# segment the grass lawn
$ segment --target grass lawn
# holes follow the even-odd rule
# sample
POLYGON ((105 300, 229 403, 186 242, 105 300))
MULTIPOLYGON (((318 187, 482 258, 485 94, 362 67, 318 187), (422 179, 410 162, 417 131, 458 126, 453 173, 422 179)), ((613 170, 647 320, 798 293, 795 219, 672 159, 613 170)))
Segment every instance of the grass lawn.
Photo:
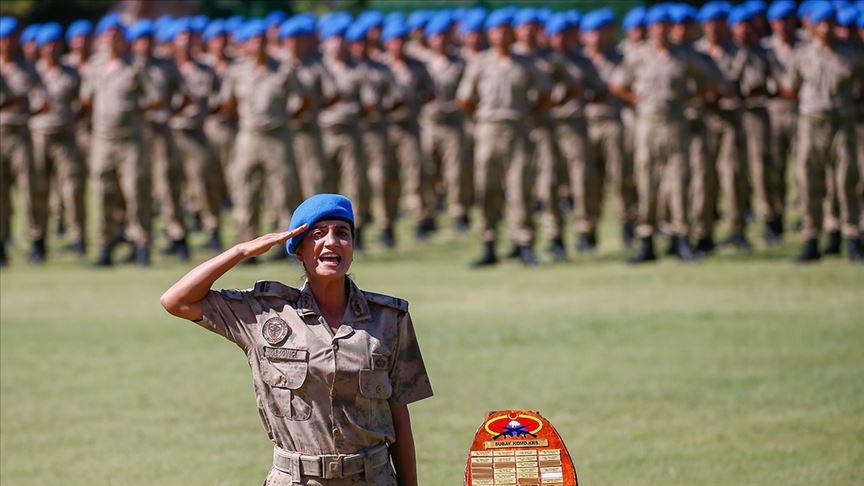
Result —
MULTIPOLYGON (((599 254, 531 271, 510 262, 485 271, 470 271, 464 264, 479 251, 477 240, 445 231, 424 245, 410 241, 408 226, 401 227, 404 245, 392 255, 373 250, 358 258, 352 271, 360 287, 408 298, 436 397, 411 406, 422 486, 461 485, 467 449, 487 410, 510 408, 537 409, 552 422, 568 445, 583 485, 665 484, 864 484, 864 268, 836 259, 805 267, 789 263, 801 240, 791 237, 789 245, 740 256, 727 252, 692 266, 667 259, 642 269, 625 266, 612 223, 606 223, 599 254)), ((271 446, 258 420, 246 358, 230 342, 165 313, 157 303, 160 293, 190 267, 158 259, 153 269, 118 268, 105 271, 88 270, 65 256, 39 269, 24 265, 20 244, 12 266, 0 272, 0 484, 14 486, 57 484, 176 485, 260 485, 271 463, 271 446)), ((301 272, 284 263, 230 271, 217 286, 248 288, 257 279, 275 279, 298 286, 301 272)))

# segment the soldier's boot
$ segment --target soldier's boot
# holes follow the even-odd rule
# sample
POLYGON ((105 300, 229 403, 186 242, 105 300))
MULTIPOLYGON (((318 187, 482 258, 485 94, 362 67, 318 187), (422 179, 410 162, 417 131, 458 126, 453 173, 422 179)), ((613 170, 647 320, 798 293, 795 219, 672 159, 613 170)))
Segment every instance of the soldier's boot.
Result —
POLYGON ((65 219, 61 214, 58 218, 56 227, 55 231, 58 236, 63 236, 66 232, 66 228, 65 219))
POLYGON ((676 256, 678 251, 679 237, 675 235, 671 235, 669 238, 669 244, 665 253, 666 256, 676 256))
POLYGON ((539 266, 539 262, 535 255, 534 250, 532 245, 528 244, 529 245, 520 245, 520 256, 519 258, 522 263, 527 266, 534 267, 539 266))
POLYGON ((654 249, 653 237, 643 237, 640 241, 640 247, 637 253, 627 261, 628 263, 635 264, 639 264, 654 261, 658 260, 657 259, 654 249))
POLYGON ((425 240, 432 233, 437 229, 437 226, 435 220, 430 218, 425 218, 419 222, 416 228, 415 234, 417 240, 425 240))
POLYGON ((136 247, 132 246, 129 251, 124 258, 123 256, 120 260, 121 263, 126 264, 130 264, 135 263, 137 258, 137 254, 136 247))
POLYGON ((698 257, 690 245, 688 238, 685 236, 681 236, 677 238, 676 250, 675 255, 681 260, 687 262, 694 262, 698 260, 698 257))
POLYGON ((290 259, 288 254, 286 246, 280 244, 275 247, 271 250, 271 254, 268 260, 272 262, 282 261, 290 259))
POLYGON ((580 253, 590 253, 596 250, 596 236, 592 233, 580 235, 579 239, 577 243, 577 251, 580 253))
POLYGON ((388 226, 382 230, 380 238, 380 243, 386 248, 391 249, 395 247, 396 243, 394 231, 392 226, 388 226))
POLYGON ((454 229, 459 233, 465 233, 469 231, 470 227, 470 220, 468 215, 463 215, 455 219, 454 224, 454 229))
POLYGON ((136 245, 134 250, 135 258, 135 262, 138 266, 143 267, 149 267, 151 263, 150 258, 150 251, 148 245, 136 245))
POLYGON ((554 261, 559 262, 567 261, 568 259, 563 241, 563 239, 559 237, 560 238, 554 238, 550 244, 549 252, 552 257, 554 261))
POLYGON ((28 256, 29 263, 38 264, 44 263, 46 257, 46 253, 45 240, 43 239, 33 240, 31 250, 28 256))
POLYGON ((84 238, 78 238, 78 239, 61 247, 61 251, 74 253, 79 256, 85 256, 86 252, 86 244, 84 238))
POLYGON ((5 242, 0 242, 0 267, 5 267, 8 263, 8 261, 6 251, 6 247, 5 242))
POLYGON ((848 238, 847 241, 847 247, 849 260, 853 262, 858 263, 864 262, 864 247, 862 247, 862 241, 858 238, 848 238))
POLYGON ((471 262, 470 266, 476 268, 494 265, 498 263, 498 259, 495 253, 495 242, 484 242, 484 249, 482 255, 477 259, 471 262))
POLYGON ((178 250, 178 240, 171 240, 169 244, 164 248, 160 252, 161 255, 167 256, 176 254, 178 250))
POLYGON ((838 231, 832 231, 828 233, 826 245, 824 253, 825 256, 831 256, 840 255, 841 251, 841 233, 838 231))
POLYGON ((763 232, 763 238, 767 244, 772 246, 780 244, 781 240, 781 236, 778 232, 778 227, 776 218, 775 220, 767 221, 765 224, 763 232))
POLYGON ((181 262, 188 262, 190 259, 190 249, 186 238, 185 237, 180 240, 178 240, 177 245, 177 249, 176 254, 178 258, 181 262))
POLYGON ((203 231, 203 221, 199 212, 195 212, 193 215, 193 223, 191 229, 192 233, 199 233, 203 231))
POLYGON ((633 222, 627 221, 622 226, 622 231, 621 235, 623 247, 629 248, 632 246, 635 236, 634 226, 633 222))
POLYGON ((716 249, 716 245, 712 236, 706 236, 698 240, 696 246, 696 252, 703 256, 712 253, 716 249))
POLYGON ((112 255, 113 245, 107 244, 101 247, 98 258, 90 266, 97 267, 109 267, 113 265, 112 259, 112 255))
POLYGON ((744 234, 740 233, 736 233, 731 235, 728 239, 724 241, 724 244, 735 247, 736 250, 743 252, 750 251, 752 250, 752 246, 744 234))
POLYGON ((213 230, 207 243, 207 248, 214 252, 221 252, 223 248, 220 235, 218 230, 213 230))
POLYGON ((520 248, 518 245, 514 244, 511 249, 506 255, 505 258, 510 259, 518 259, 520 256, 520 248))
POLYGON ((795 261, 800 263, 811 262, 820 260, 821 256, 819 249, 818 238, 811 238, 806 240, 801 252, 797 257, 795 261))

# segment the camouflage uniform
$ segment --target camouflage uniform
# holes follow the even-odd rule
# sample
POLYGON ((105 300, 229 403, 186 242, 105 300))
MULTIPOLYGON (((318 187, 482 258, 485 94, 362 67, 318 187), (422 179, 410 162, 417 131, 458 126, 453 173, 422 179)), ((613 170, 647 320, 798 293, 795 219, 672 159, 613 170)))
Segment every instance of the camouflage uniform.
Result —
POLYGON ((141 108, 145 101, 156 97, 143 66, 134 63, 127 57, 116 59, 103 59, 89 70, 90 74, 83 79, 82 94, 83 99, 92 99, 92 123, 93 129, 90 154, 90 167, 94 192, 100 204, 100 226, 98 240, 103 247, 111 243, 123 227, 125 221, 125 237, 139 246, 148 246, 151 238, 152 198, 150 163, 144 155, 141 108), (123 220, 118 220, 117 215, 118 206, 125 207, 123 220))
POLYGON ((291 144, 291 137, 287 122, 287 109, 289 95, 300 91, 296 77, 292 73, 279 69, 278 62, 268 57, 262 66, 249 59, 240 62, 224 80, 220 96, 222 100, 236 100, 239 117, 239 129, 230 178, 233 182, 234 213, 241 241, 249 240, 257 236, 260 217, 260 200, 265 193, 269 209, 278 228, 285 228, 289 226, 292 209, 300 203, 300 189, 291 144))
POLYGON ((396 439, 390 406, 416 402, 433 395, 406 302, 397 298, 362 291, 350 280, 346 311, 335 334, 323 317, 308 284, 301 291, 272 281, 258 281, 253 289, 210 291, 204 301, 202 327, 222 335, 242 348, 251 367, 256 400, 264 428, 275 445, 274 464, 264 484, 278 486, 296 484, 331 486, 397 485, 383 444, 392 445, 396 439), (322 463, 342 463, 327 471, 335 473, 336 477, 321 478, 320 467, 322 463), (347 460, 335 455, 364 453, 366 458, 347 460), (339 476, 339 471, 355 473, 343 478, 339 476))
MULTIPOLYGON (((36 65, 48 98, 49 110, 30 119, 30 127, 33 135, 34 159, 37 172, 44 178, 44 184, 50 184, 52 180, 56 180, 59 186, 59 194, 64 212, 63 216, 68 227, 68 235, 74 241, 83 240, 85 219, 84 186, 86 171, 76 141, 74 105, 78 102, 80 87, 80 78, 75 70, 63 63, 51 69, 40 60, 36 65)), ((47 221, 43 221, 42 225, 47 225, 47 221)))
POLYGON ((864 77, 864 60, 847 46, 837 43, 830 49, 823 49, 819 42, 814 40, 801 47, 788 67, 786 84, 797 91, 799 100, 798 143, 796 154, 796 169, 800 189, 803 218, 802 234, 808 239, 816 238, 823 229, 824 204, 829 185, 833 188, 839 207, 839 220, 824 221, 824 230, 840 230, 846 238, 854 239, 859 236, 860 212, 859 201, 855 191, 859 180, 854 123, 856 113, 852 96, 854 83, 864 77))
MULTIPOLYGON (((234 149, 237 132, 237 118, 232 114, 221 111, 209 115, 205 121, 204 130, 210 147, 217 160, 220 170, 216 175, 219 179, 219 192, 218 199, 222 202, 234 193, 230 185, 230 179, 226 176, 231 173, 230 167, 234 159, 234 149)), ((214 56, 206 55, 201 57, 201 61, 213 68, 217 76, 220 86, 234 63, 233 57, 223 61, 214 56)))
POLYGON ((530 125, 525 122, 533 115, 529 92, 547 93, 550 88, 548 80, 527 57, 511 53, 506 60, 501 60, 496 52, 489 50, 477 55, 469 64, 457 91, 457 98, 477 103, 475 137, 475 186, 478 203, 481 207, 481 227, 483 242, 497 241, 498 227, 503 215, 505 196, 511 237, 519 245, 532 245, 534 240, 535 229, 531 214, 533 169, 530 158, 532 149, 529 137, 530 125))

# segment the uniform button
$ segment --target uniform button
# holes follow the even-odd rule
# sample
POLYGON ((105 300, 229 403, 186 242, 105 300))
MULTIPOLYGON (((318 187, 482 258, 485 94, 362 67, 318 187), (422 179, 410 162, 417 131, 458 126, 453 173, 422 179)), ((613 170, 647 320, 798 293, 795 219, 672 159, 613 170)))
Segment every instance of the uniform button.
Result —
POLYGON ((379 384, 376 388, 376 392, 379 394, 382 393, 383 389, 384 388, 380 385, 379 384))
POLYGON ((332 347, 333 351, 337 351, 338 349, 338 343, 333 343, 331 347, 332 347))

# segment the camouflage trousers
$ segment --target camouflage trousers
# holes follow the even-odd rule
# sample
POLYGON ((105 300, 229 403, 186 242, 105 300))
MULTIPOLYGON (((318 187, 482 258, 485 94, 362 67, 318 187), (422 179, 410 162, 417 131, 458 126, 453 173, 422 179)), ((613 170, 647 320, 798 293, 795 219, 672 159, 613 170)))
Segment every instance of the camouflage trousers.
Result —
POLYGON ((771 99, 768 104, 769 117, 771 130, 772 155, 774 163, 775 174, 769 179, 768 192, 768 200, 776 215, 781 216, 785 213, 787 193, 787 169, 790 164, 790 160, 794 161, 794 154, 797 136, 797 107, 794 101, 782 99, 771 99))
POLYGON ((524 245, 533 244, 535 229, 531 214, 532 208, 533 165, 530 158, 532 149, 526 127, 520 122, 478 122, 475 131, 475 186, 478 204, 481 209, 480 224, 483 242, 496 242, 498 235, 498 226, 503 219, 506 200, 508 224, 512 238, 517 244, 524 245))
POLYGON ((171 130, 162 123, 149 122, 145 124, 144 137, 146 152, 152 170, 153 196, 158 206, 159 216, 166 233, 171 240, 178 240, 186 237, 187 228, 183 218, 181 202, 184 179, 183 167, 178 154, 176 143, 171 130))
POLYGON ((803 218, 802 233, 805 238, 816 238, 823 230, 832 231, 841 231, 846 238, 854 238, 859 236, 860 214, 859 198, 856 193, 859 177, 854 123, 851 119, 827 119, 801 115, 798 121, 798 145, 796 157, 796 167, 803 218))
POLYGON ((397 164, 402 175, 403 187, 402 191, 406 196, 408 206, 414 220, 418 222, 427 219, 434 219, 436 215, 437 204, 432 177, 432 171, 421 145, 419 124, 415 121, 404 121, 397 123, 390 123, 388 131, 390 146, 392 152, 391 159, 397 164))
MULTIPOLYGON (((564 178, 569 179, 569 185, 574 203, 574 214, 577 234, 586 235, 594 232, 599 221, 601 196, 592 192, 600 187, 601 167, 596 165, 597 159, 590 156, 590 145, 588 141, 588 128, 585 118, 573 118, 565 120, 560 119, 556 121, 554 135, 563 170, 564 178)), ((544 196, 549 202, 543 205, 548 211, 544 217, 544 225, 551 236, 558 237, 563 229, 563 212, 557 202, 558 190, 563 185, 560 177, 542 185, 545 189, 544 196)))
POLYGON ((691 235, 697 239, 712 237, 717 215, 717 208, 719 184, 717 166, 707 153, 707 129, 701 119, 689 120, 690 132, 690 139, 688 151, 690 160, 689 207, 692 217, 691 235))
POLYGON ((10 223, 12 215, 11 192, 13 184, 17 185, 23 204, 28 224, 28 237, 32 240, 44 238, 44 227, 39 224, 45 217, 43 212, 47 210, 47 204, 40 204, 44 190, 39 187, 41 183, 35 168, 33 160, 33 151, 30 133, 26 126, 0 126, 0 192, 0 244, 4 244, 10 236, 10 223))
POLYGON ((772 135, 768 111, 763 107, 746 109, 743 116, 743 125, 747 140, 747 158, 750 171, 750 178, 756 205, 756 213, 765 221, 771 221, 783 214, 777 210, 778 202, 772 199, 776 197, 777 178, 781 177, 772 149, 772 135))
POLYGON ((220 120, 214 117, 211 117, 205 122, 204 129, 212 154, 216 159, 219 170, 216 176, 218 179, 218 198, 221 202, 232 195, 231 183, 227 175, 230 174, 230 167, 233 161, 237 130, 236 124, 225 120, 220 120))
MULTIPOLYGON (((33 139, 34 161, 36 174, 43 182, 38 185, 44 189, 39 196, 39 204, 47 204, 51 182, 56 181, 58 197, 69 237, 74 241, 83 238, 85 219, 84 187, 86 175, 85 167, 76 143, 75 133, 70 131, 51 133, 33 131, 33 139)), ((41 212, 43 220, 38 223, 44 235, 49 212, 47 208, 41 212)))
POLYGON ((470 157, 467 151, 467 136, 464 131, 462 123, 450 123, 426 120, 422 123, 421 138, 421 145, 430 168, 430 185, 435 194, 445 195, 449 214, 456 219, 466 215, 472 203, 473 197, 473 168, 470 157))
POLYGON ((683 119, 678 119, 644 116, 637 119, 635 137, 635 157, 636 181, 638 192, 638 215, 636 232, 639 237, 652 237, 658 222, 658 202, 662 194, 666 197, 670 217, 669 226, 670 233, 677 236, 685 236, 689 233, 686 212, 686 187, 688 176, 688 152, 689 146, 687 122, 683 119))
MULTIPOLYGON (((744 133, 741 112, 724 112, 706 116, 706 151, 707 155, 706 164, 716 164, 718 175, 719 187, 722 192, 724 205, 723 211, 729 230, 731 234, 743 234, 745 226, 747 213, 749 209, 749 180, 747 166, 747 140, 744 133)), ((713 233, 713 226, 709 227, 705 224, 705 232, 708 236, 713 233)))
POLYGON ((186 184, 186 191, 189 207, 200 215, 203 229, 209 232, 219 229, 222 198, 221 183, 221 167, 207 143, 206 137, 202 129, 192 129, 188 130, 174 130, 173 132, 186 184))
POLYGON ((292 131, 293 149, 299 175, 303 197, 307 198, 319 193, 332 193, 336 192, 335 168, 329 163, 325 163, 322 135, 317 126, 297 126, 292 131))
POLYGON ((601 199, 590 203, 602 208, 603 187, 607 177, 611 183, 613 194, 619 208, 619 219, 621 223, 635 220, 637 215, 637 194, 633 174, 633 161, 626 156, 624 137, 624 125, 620 120, 609 118, 596 118, 588 121, 589 149, 589 155, 595 159, 591 164, 601 169, 599 180, 592 181, 592 184, 599 184, 599 188, 591 188, 590 193, 592 197, 601 199))
POLYGON ((366 168, 366 160, 362 152, 362 145, 357 125, 337 125, 326 127, 322 130, 325 161, 337 170, 335 178, 338 182, 339 191, 351 200, 354 206, 355 218, 355 228, 363 228, 369 210, 370 202, 370 189, 368 176, 366 168))

